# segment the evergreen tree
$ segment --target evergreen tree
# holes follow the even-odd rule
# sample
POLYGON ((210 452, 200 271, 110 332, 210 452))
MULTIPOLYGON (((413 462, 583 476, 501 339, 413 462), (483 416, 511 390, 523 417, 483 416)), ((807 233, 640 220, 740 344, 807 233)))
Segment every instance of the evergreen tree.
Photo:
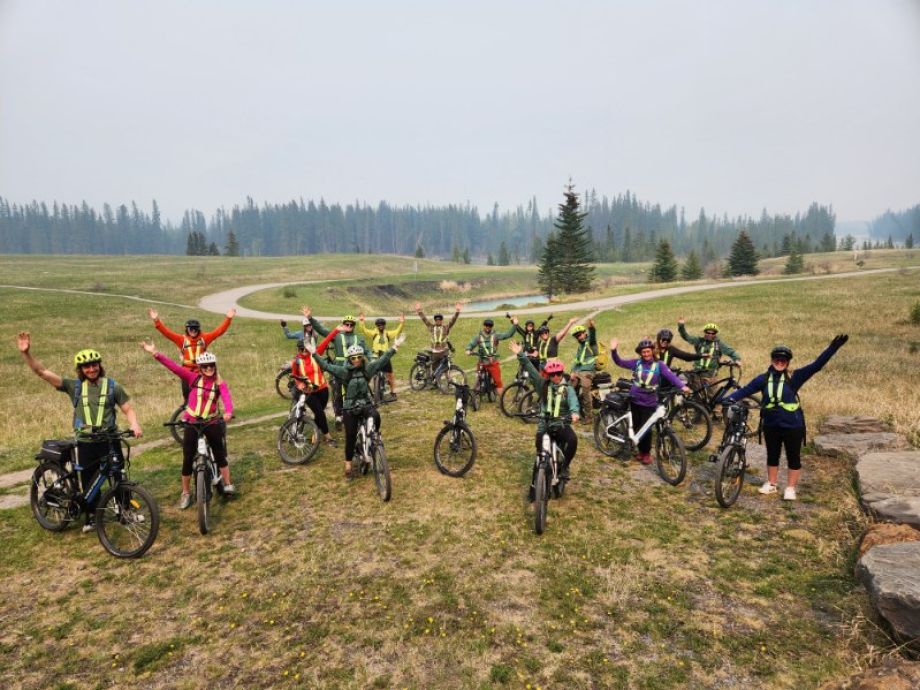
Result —
POLYGON ((856 241, 854 237, 850 234, 840 239, 840 250, 845 251, 851 251, 854 249, 856 241))
POLYGON ((487 260, 486 265, 489 266, 494 266, 495 262, 491 253, 490 252, 487 256, 487 260))
POLYGON ((506 266, 510 265, 510 255, 506 243, 503 241, 500 246, 497 263, 501 266, 506 266))
POLYGON ((820 246, 820 252, 832 252, 836 250, 836 239, 832 232, 825 232, 821 239, 820 246))
POLYGON ((649 274, 649 280, 652 282, 671 282, 676 279, 678 267, 670 243, 666 240, 662 239, 659 243, 657 248, 655 262, 649 274))
POLYGON ((416 259, 417 258, 423 258, 425 257, 425 253, 423 248, 421 244, 417 243, 414 255, 416 259))
POLYGON ((230 230, 227 237, 227 243, 225 247, 225 255, 228 256, 237 257, 240 255, 238 242, 235 234, 233 230, 230 230))
POLYGON ((220 256, 219 250, 215 242, 211 242, 208 248, 208 256, 220 256))
POLYGON ((589 291, 593 280, 594 272, 591 237, 583 225, 587 213, 581 211, 578 196, 574 191, 574 186, 569 182, 564 193, 565 201, 559 205, 559 214, 553 226, 558 230, 557 245, 559 256, 557 260, 558 284, 559 291, 565 293, 575 293, 589 291))
POLYGON ((913 234, 914 233, 910 232, 905 239, 904 247, 911 250, 914 246, 914 241, 913 234))
POLYGON ((684 264, 681 270, 681 278, 685 280, 697 280, 703 277, 703 270, 700 264, 699 260, 695 251, 691 250, 688 254, 684 264))
POLYGON ((732 246, 727 265, 726 272, 729 276, 756 275, 760 272, 757 266, 758 259, 754 245, 747 233, 743 230, 738 233, 737 238, 732 246))
POLYGON ((551 232, 546 241, 543 253, 538 268, 538 272, 537 281, 543 294, 551 299, 558 291, 558 265, 557 240, 554 234, 551 232))
POLYGON ((455 243, 452 248, 451 260, 456 263, 460 263, 462 260, 460 250, 457 244, 455 243))
POLYGON ((471 262, 471 258, 470 253, 468 248, 465 248, 462 255, 462 259, 463 263, 469 265, 471 262))
POLYGON ((784 273, 789 275, 801 273, 804 269, 803 255, 793 250, 790 253, 785 264, 784 273))
POLYGON ((885 248, 892 249, 894 248, 893 236, 889 235, 887 240, 885 244, 885 248))

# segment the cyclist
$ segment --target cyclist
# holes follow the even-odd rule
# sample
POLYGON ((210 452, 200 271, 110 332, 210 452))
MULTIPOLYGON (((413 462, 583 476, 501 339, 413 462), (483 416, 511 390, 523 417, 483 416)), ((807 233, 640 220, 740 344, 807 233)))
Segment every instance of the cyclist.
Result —
MULTIPOLYGON (((655 359, 654 352, 655 344, 649 339, 642 339, 635 349, 639 359, 622 359, 617 352, 618 339, 614 338, 610 342, 611 355, 615 364, 623 368, 633 370, 632 384, 630 388, 630 410, 634 430, 639 430, 654 413, 658 403, 657 393, 662 381, 681 390, 688 395, 692 391, 672 372, 664 362, 655 359)), ((638 453, 635 459, 647 465, 652 463, 650 452, 652 437, 649 429, 638 441, 638 453)))
POLYGON ((805 442, 806 425, 798 394, 801 387, 816 373, 821 370, 834 355, 848 340, 848 334, 834 336, 828 347, 812 362, 790 373, 789 364, 792 358, 792 350, 784 345, 775 346, 770 354, 771 363, 766 372, 755 377, 748 384, 726 397, 723 404, 727 405, 755 393, 762 392, 761 416, 764 441, 767 449, 767 481, 758 489, 761 494, 776 493, 781 448, 785 448, 788 471, 788 481, 783 496, 784 500, 797 500, 796 487, 801 475, 801 464, 800 451, 805 442))
POLYGON ((683 339, 693 345, 700 358, 694 365, 694 369, 690 378, 694 388, 699 389, 704 384, 712 385, 716 382, 719 363, 723 354, 740 366, 741 360, 737 352, 718 337, 719 328, 716 324, 711 322, 704 325, 703 330, 705 334, 701 337, 688 334, 685 325, 685 320, 682 316, 678 321, 678 331, 683 339))
MULTIPOLYGON (((202 429, 210 447, 224 483, 224 493, 230 495, 236 492, 231 480, 226 447, 226 423, 233 417, 233 404, 229 389, 225 381, 217 372, 217 357, 211 352, 200 353, 195 360, 199 370, 195 373, 158 352, 153 342, 143 341, 140 346, 157 361, 184 381, 190 389, 182 417, 185 422, 213 421, 202 429)), ((181 492, 179 508, 183 510, 192 504, 190 488, 194 460, 197 450, 199 430, 186 425, 183 438, 183 461, 181 473, 181 492)))
POLYGON ((309 318, 303 317, 301 322, 302 324, 302 332, 293 331, 288 329, 286 320, 281 320, 280 324, 284 331, 286 339, 303 340, 308 343, 312 343, 315 347, 317 345, 316 336, 317 335, 309 318))
POLYGON ((671 367, 674 359, 678 359, 689 362, 695 362, 702 359, 702 355, 694 353, 689 353, 678 348, 672 344, 673 337, 673 333, 670 329, 664 328, 657 333, 654 354, 656 359, 671 367))
MULTIPOLYGON (((333 339, 334 355, 333 361, 339 366, 343 366, 346 360, 346 351, 353 345, 359 345, 366 355, 369 351, 363 336, 354 333, 356 322, 355 316, 347 315, 343 319, 341 325, 337 327, 337 332, 333 339)), ((342 390, 341 382, 334 380, 332 390, 333 409, 335 414, 335 424, 337 430, 341 427, 343 417, 342 390)), ((323 326, 313 317, 309 306, 303 306, 301 310, 304 317, 308 319, 316 332, 323 336, 328 336, 331 331, 323 326)))
POLYGON ((307 343, 303 338, 297 341, 297 354, 290 365, 293 383, 292 396, 292 404, 297 404, 301 395, 307 395, 306 404, 312 411, 317 427, 323 435, 327 445, 335 447, 336 443, 330 433, 325 411, 329 397, 329 387, 323 372, 315 366, 311 354, 311 347, 319 354, 324 354, 329 344, 338 332, 337 327, 316 347, 311 343, 307 343))
MULTIPOLYGON (((381 356, 389 347, 391 340, 396 338, 403 330, 405 319, 404 315, 400 315, 399 324, 395 329, 386 330, 386 320, 380 317, 375 320, 376 329, 369 329, 364 324, 365 316, 361 312, 358 317, 365 337, 371 339, 371 353, 374 358, 381 356)), ((392 363, 388 361, 381 370, 386 373, 392 400, 396 400, 395 379, 392 367, 392 363)))
POLYGON ((511 337, 516 333, 518 321, 517 317, 511 317, 511 328, 506 332, 499 334, 493 332, 494 322, 491 318, 484 319, 481 331, 471 339, 465 350, 467 355, 473 355, 474 347, 479 358, 478 367, 487 369, 491 375, 496 388, 496 394, 500 397, 503 390, 501 375, 500 362, 498 358, 498 342, 511 337))
POLYGON ((420 302, 416 302, 414 306, 416 313, 430 332, 431 340, 430 351, 433 371, 436 367, 438 362, 448 354, 449 348, 448 335, 459 317, 462 307, 460 302, 455 303, 455 312, 449 323, 444 324, 444 316, 438 312, 432 316, 433 322, 428 320, 422 310, 420 302))
POLYGON ((544 367, 547 360, 558 356, 558 346, 574 323, 577 321, 577 317, 572 317, 562 329, 557 333, 551 336, 548 324, 541 325, 537 330, 537 350, 540 368, 544 367))
POLYGON ((358 344, 352 345, 346 350, 346 364, 332 364, 313 353, 314 362, 324 371, 332 374, 344 390, 343 399, 343 420, 345 432, 345 460, 344 471, 346 479, 352 477, 352 461, 354 454, 358 429, 364 414, 369 414, 373 417, 376 430, 381 430, 381 421, 379 413, 373 405, 369 384, 370 379, 391 359, 405 339, 405 335, 401 335, 393 341, 392 347, 371 363, 367 363, 364 349, 358 344))
MULTIPOLYGON (((523 329, 519 325, 515 326, 516 331, 521 337, 525 353, 534 367, 539 368, 539 354, 537 350, 538 336, 536 325, 534 320, 528 318, 523 329)), ((541 328, 547 326, 548 319, 541 324, 541 328)))
MULTIPOLYGON (((509 347, 517 356, 519 363, 527 372, 535 388, 540 394, 540 402, 542 414, 539 418, 535 441, 537 452, 541 451, 543 434, 548 432, 563 452, 564 459, 560 472, 560 479, 569 480, 569 467, 577 451, 577 435, 570 425, 578 422, 580 409, 577 396, 572 386, 566 381, 562 362, 557 359, 549 359, 541 374, 526 356, 521 344, 511 340, 509 347)), ((534 488, 532 479, 529 499, 534 500, 534 488)))
MULTIPOLYGON (((94 480, 102 461, 109 453, 109 442, 81 441, 81 434, 101 430, 112 431, 116 430, 116 406, 124 414, 135 437, 141 438, 142 431, 128 394, 121 385, 111 378, 106 377, 101 355, 93 349, 82 349, 74 357, 76 379, 66 379, 48 369, 31 354, 31 335, 24 331, 18 334, 17 345, 27 365, 35 374, 61 392, 66 393, 73 406, 73 426, 77 442, 77 458, 82 468, 80 474, 82 486, 88 488, 94 480)), ((96 502, 87 506, 83 533, 94 530, 95 512, 96 502)), ((117 454, 123 459, 121 447, 120 443, 114 445, 117 454)))
POLYGON ((592 411, 591 386, 597 370, 596 362, 598 353, 595 324, 594 319, 589 319, 587 327, 581 325, 575 326, 572 330, 572 336, 577 340, 578 344, 570 378, 575 383, 583 415, 582 419, 586 424, 592 420, 592 411))
MULTIPOLYGON (((180 334, 173 332, 160 321, 157 310, 148 307, 147 312, 159 332, 174 343, 179 348, 182 359, 182 366, 194 373, 198 371, 196 363, 197 355, 207 351, 208 346, 227 331, 237 311, 232 308, 228 310, 222 323, 215 330, 202 334, 200 321, 191 318, 185 322, 184 334, 180 334)), ((181 379, 182 398, 187 400, 189 393, 188 385, 185 379, 181 379)))

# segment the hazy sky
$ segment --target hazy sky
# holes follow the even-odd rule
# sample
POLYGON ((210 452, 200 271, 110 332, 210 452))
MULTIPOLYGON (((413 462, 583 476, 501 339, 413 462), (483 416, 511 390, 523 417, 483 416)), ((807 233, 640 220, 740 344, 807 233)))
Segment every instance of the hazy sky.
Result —
POLYGON ((296 197, 375 202, 516 206, 536 194, 542 210, 557 204, 566 180, 611 196, 630 189, 645 201, 683 205, 691 218, 701 206, 715 213, 796 212, 813 200, 834 205, 839 220, 871 219, 882 211, 920 204, 920 2, 913 0, 610 1, 582 2, 503 1, 419 2, 195 1, 0 0, 0 195, 14 201, 51 200, 149 204, 154 197, 172 220, 190 205, 209 212, 245 200, 283 202, 296 197))

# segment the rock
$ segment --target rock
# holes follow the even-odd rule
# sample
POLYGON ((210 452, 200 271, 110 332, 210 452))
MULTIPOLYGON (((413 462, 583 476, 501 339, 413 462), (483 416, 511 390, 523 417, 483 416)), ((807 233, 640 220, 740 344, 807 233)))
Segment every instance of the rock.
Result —
POLYGON ((881 616, 890 624, 897 637, 902 640, 914 640, 920 636, 920 541, 877 546, 867 551, 857 564, 856 573, 858 579, 864 584, 881 616))
POLYGON ((916 690, 920 685, 920 663, 908 661, 900 658, 886 658, 880 665, 869 669, 856 675, 841 683, 836 682, 822 686, 821 690, 916 690))
POLYGON ((861 433, 872 433, 887 432, 891 431, 890 425, 882 420, 873 417, 865 416, 849 416, 833 415, 826 418, 819 426, 819 434, 831 434, 840 433, 844 434, 861 433))
POLYGON ((920 530, 909 525, 885 523, 876 523, 870 525, 861 538, 858 551, 858 558, 862 558, 869 549, 881 545, 916 541, 920 541, 920 530))
POLYGON ((859 459, 864 454, 877 451, 893 451, 905 449, 909 447, 905 438, 899 434, 888 432, 877 432, 873 433, 844 433, 822 434, 814 438, 813 443, 818 454, 834 457, 848 458, 855 461, 859 459))
POLYGON ((865 508, 882 519, 894 522, 902 522, 920 527, 920 451, 903 451, 905 452, 871 453, 862 456, 856 464, 856 471, 861 500, 865 508))
POLYGON ((25 505, 29 505, 30 499, 28 494, 8 494, 0 496, 0 510, 14 509, 25 505))

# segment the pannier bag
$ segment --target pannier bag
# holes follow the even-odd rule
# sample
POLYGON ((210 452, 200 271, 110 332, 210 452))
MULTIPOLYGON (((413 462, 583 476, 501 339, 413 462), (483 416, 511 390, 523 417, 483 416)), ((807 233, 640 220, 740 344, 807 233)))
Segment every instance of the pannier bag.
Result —
POLYGON ((72 460, 75 443, 73 440, 46 440, 42 442, 41 451, 34 457, 40 461, 47 460, 56 462, 62 465, 72 460))
POLYGON ((611 383, 611 377, 610 373, 606 372, 599 372, 595 374, 592 380, 592 383, 595 388, 611 383))
POLYGON ((416 361, 422 363, 426 363, 432 358, 428 352, 421 351, 416 354, 416 361))
POLYGON ((605 396, 604 401, 606 405, 617 410, 625 410, 628 405, 628 395, 618 391, 612 391, 605 396))

